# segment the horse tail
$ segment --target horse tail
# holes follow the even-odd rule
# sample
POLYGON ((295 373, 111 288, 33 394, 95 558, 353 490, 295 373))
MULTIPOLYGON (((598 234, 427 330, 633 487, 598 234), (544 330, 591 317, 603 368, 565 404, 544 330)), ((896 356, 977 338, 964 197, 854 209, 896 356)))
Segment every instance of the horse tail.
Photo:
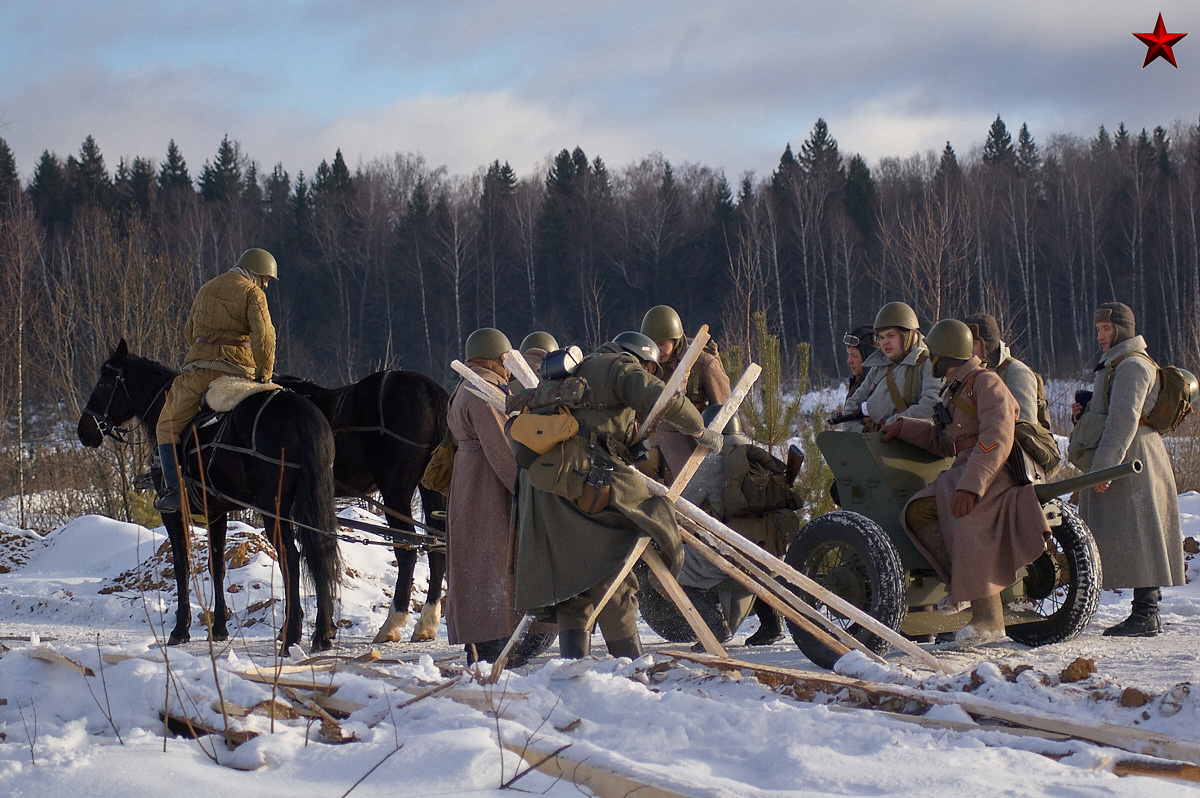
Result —
POLYGON ((309 576, 314 583, 329 585, 335 597, 340 586, 343 570, 336 532, 337 526, 333 469, 334 451, 334 438, 327 421, 314 405, 309 413, 297 414, 304 417, 293 419, 302 432, 297 437, 300 444, 300 475, 292 509, 292 517, 297 523, 297 535, 309 576))

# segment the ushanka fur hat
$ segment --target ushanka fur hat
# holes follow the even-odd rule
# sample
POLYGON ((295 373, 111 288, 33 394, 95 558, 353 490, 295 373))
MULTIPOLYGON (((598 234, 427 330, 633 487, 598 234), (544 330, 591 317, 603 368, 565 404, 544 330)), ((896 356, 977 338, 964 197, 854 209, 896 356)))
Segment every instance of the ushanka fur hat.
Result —
POLYGON ((1122 302, 1105 302, 1097 309, 1093 323, 1108 322, 1113 324, 1115 331, 1113 344, 1135 337, 1137 333, 1134 314, 1130 307, 1122 302))
POLYGON ((993 315, 986 313, 977 313, 965 317, 961 320, 971 329, 973 337, 981 342, 985 360, 992 366, 999 365, 995 362, 1000 344, 1000 333, 998 323, 993 315))

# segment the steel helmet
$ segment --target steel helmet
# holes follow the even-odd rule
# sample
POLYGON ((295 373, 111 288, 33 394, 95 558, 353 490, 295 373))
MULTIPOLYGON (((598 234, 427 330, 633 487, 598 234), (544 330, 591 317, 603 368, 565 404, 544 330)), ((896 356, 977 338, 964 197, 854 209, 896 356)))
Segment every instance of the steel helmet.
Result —
POLYGON ((910 306, 904 302, 894 301, 886 304, 880 309, 872 327, 877 330, 893 327, 908 330, 919 330, 919 324, 916 314, 910 306))
POLYGON ((675 340, 681 338, 684 334, 683 327, 678 313, 668 305, 658 305, 647 311, 641 323, 640 332, 654 341, 675 340))
POLYGON ((627 331, 621 333, 614 338, 612 342, 632 353, 640 359, 659 364, 659 351, 655 341, 643 333, 636 331, 627 331))
POLYGON ((507 337, 502 332, 495 328, 485 327, 476 330, 469 335, 464 346, 464 360, 480 359, 501 359, 505 353, 513 349, 507 337))
POLYGON ((527 335, 522 341, 519 347, 519 352, 523 354, 530 349, 535 348, 541 349, 548 353, 560 349, 556 340, 550 333, 543 331, 535 331, 527 335))
POLYGON ((962 321, 955 319, 945 319, 934 325, 925 339, 931 358, 945 357, 957 360, 965 361, 971 358, 973 354, 973 338, 970 328, 962 321))
MULTIPOLYGON (((736 412, 727 422, 722 432, 723 435, 740 435, 742 432, 739 415, 736 412)), ((702 413, 702 417, 705 427, 708 427, 724 405, 718 404, 713 404, 704 409, 702 413)))
POLYGON ((243 253, 237 262, 236 266, 256 275, 278 279, 276 259, 268 252, 260 248, 250 248, 243 253))

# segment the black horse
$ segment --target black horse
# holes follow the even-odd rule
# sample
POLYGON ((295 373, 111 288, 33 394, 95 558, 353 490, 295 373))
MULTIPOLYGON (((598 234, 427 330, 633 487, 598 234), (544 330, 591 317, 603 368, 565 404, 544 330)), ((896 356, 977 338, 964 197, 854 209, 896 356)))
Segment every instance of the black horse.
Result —
MULTIPOLYGON (((411 506, 414 491, 419 491, 427 526, 444 531, 445 497, 418 484, 433 451, 445 436, 449 393, 435 381, 419 372, 403 370, 384 370, 340 388, 325 388, 294 377, 276 375, 274 381, 309 398, 327 417, 336 438, 335 488, 339 496, 365 497, 379 490, 389 527, 399 532, 412 532, 411 506)), ((396 587, 387 618, 375 637, 375 642, 398 642, 409 617, 415 565, 419 555, 418 547, 398 542, 393 545, 398 567, 396 587)), ((429 586, 419 620, 412 635, 411 641, 433 640, 440 617, 439 609, 446 566, 444 546, 436 546, 428 549, 429 586)))
MULTIPOLYGON (((278 556, 284 577, 286 618, 281 637, 284 652, 302 638, 302 611, 299 591, 301 553, 317 594, 317 614, 312 640, 312 650, 330 649, 335 632, 333 613, 342 571, 337 542, 333 476, 334 438, 325 416, 307 399, 290 391, 266 390, 250 394, 213 425, 186 431, 179 460, 190 497, 190 509, 208 514, 209 560, 215 596, 209 636, 218 642, 228 639, 224 583, 227 512, 248 507, 259 509, 278 556)), ((80 420, 77 433, 84 446, 99 447, 106 435, 123 441, 121 425, 136 417, 152 438, 168 387, 177 373, 166 366, 130 353, 124 338, 105 362, 80 420)), ((190 641, 190 607, 187 532, 181 512, 167 513, 162 516, 170 541, 179 602, 169 645, 190 641)))

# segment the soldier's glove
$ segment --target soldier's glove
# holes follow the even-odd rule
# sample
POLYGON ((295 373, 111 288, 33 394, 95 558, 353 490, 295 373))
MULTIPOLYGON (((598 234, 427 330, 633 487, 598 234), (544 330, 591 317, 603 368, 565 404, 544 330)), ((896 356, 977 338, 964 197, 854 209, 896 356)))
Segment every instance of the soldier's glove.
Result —
POLYGON ((258 376, 254 378, 254 380, 259 383, 266 383, 268 380, 268 378, 264 376, 258 376))
POLYGON ((724 442, 724 437, 721 433, 705 428, 698 437, 698 444, 711 452, 717 453, 721 452, 724 442))

